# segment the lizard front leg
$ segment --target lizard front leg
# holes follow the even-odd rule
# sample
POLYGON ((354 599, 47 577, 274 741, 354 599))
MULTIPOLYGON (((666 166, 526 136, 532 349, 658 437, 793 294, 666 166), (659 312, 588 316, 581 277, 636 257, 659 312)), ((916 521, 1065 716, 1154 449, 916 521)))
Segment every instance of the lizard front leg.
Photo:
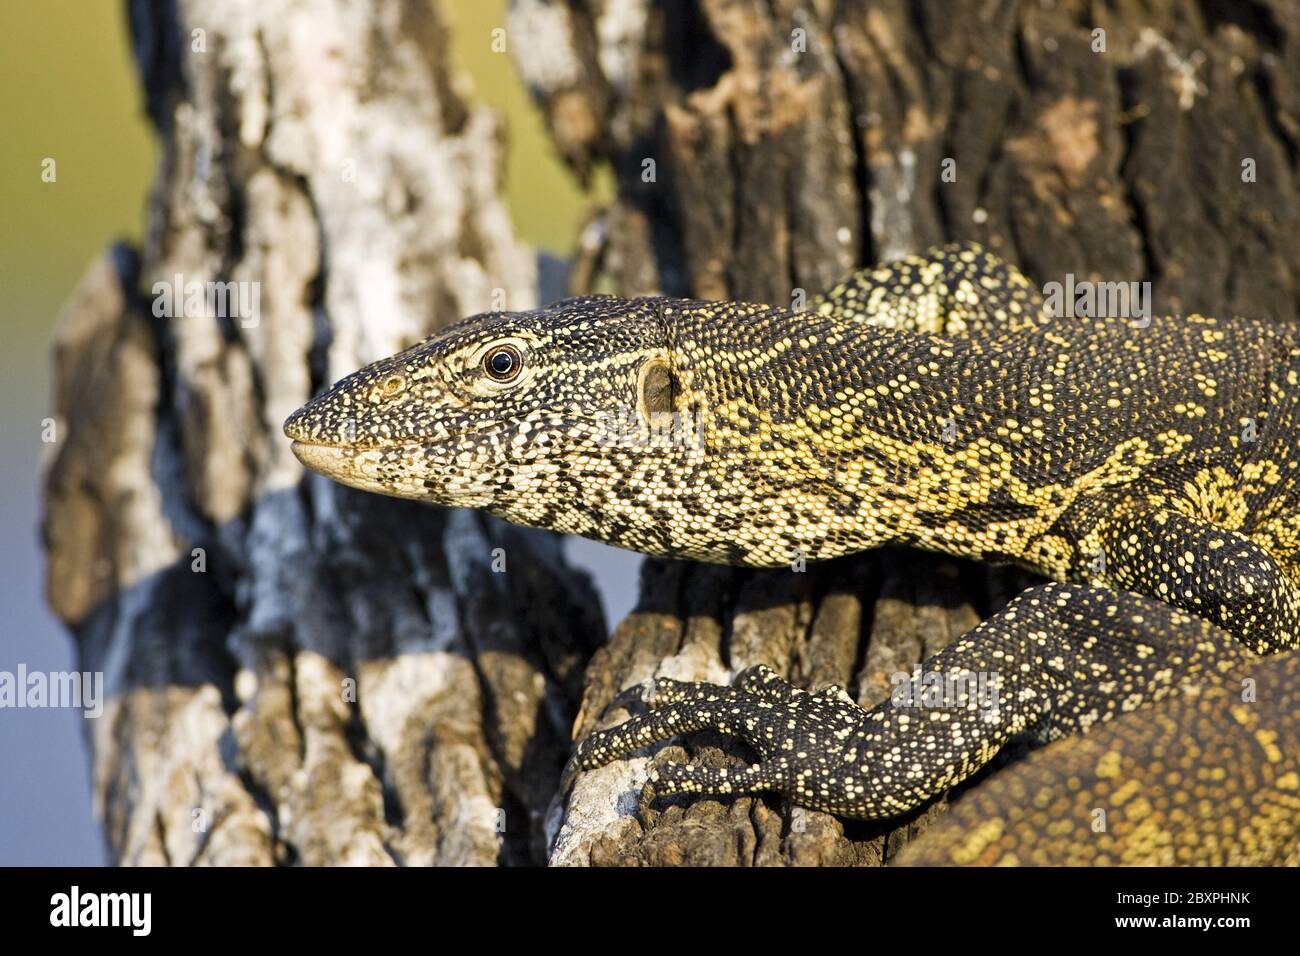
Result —
POLYGON ((765 669, 746 670, 732 687, 658 680, 649 698, 650 712, 589 736, 575 749, 574 767, 589 770, 676 734, 708 728, 741 738, 759 754, 759 764, 739 771, 723 771, 676 764, 657 767, 652 782, 656 796, 685 792, 731 794, 778 790, 800 805, 854 818, 882 818, 908 811, 977 771, 1011 738, 1028 730, 1054 740, 1161 698, 1188 683, 1240 662, 1248 653, 1216 626, 1139 595, 1088 586, 1053 583, 1030 590, 911 674, 910 691, 868 710, 857 706, 837 687, 814 693, 797 690, 765 669), (993 684, 992 696, 976 689, 993 684))
POLYGON ((950 336, 981 336, 1029 331, 1047 323, 1052 317, 1037 286, 1016 268, 974 243, 959 241, 851 274, 833 288, 809 301, 807 311, 845 321, 858 322, 908 332, 924 332, 950 336))
POLYGON ((1244 535, 1157 504, 1142 502, 1120 508, 1097 523, 1096 540, 1104 560, 1093 581, 1145 594, 1213 621, 1260 654, 1297 646, 1300 636, 1300 592, 1282 566, 1265 548, 1244 535))

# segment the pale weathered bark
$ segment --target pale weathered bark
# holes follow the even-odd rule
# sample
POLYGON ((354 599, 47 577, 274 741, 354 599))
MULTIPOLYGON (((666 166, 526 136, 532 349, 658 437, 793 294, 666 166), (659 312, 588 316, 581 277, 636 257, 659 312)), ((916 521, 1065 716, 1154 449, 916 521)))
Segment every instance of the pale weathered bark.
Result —
MULTIPOLYGON (((152 2, 133 5, 145 84, 164 142, 147 248, 115 252, 86 277, 59 339, 60 438, 47 490, 51 601, 76 634, 84 666, 105 668, 115 693, 108 715, 92 726, 97 801, 121 861, 225 862, 882 863, 943 805, 885 825, 846 823, 769 799, 640 801, 646 756, 557 784, 579 698, 578 733, 623 716, 602 711, 619 689, 656 674, 721 681, 746 664, 767 663, 806 686, 842 682, 864 703, 885 696, 889 676, 939 649, 1028 583, 1025 575, 893 549, 794 573, 646 561, 640 604, 589 662, 602 633, 588 586, 560 560, 554 539, 507 530, 480 517, 403 505, 303 479, 278 436, 278 420, 320 384, 453 318, 485 308, 495 286, 514 308, 531 301, 533 277, 497 198, 498 141, 492 119, 456 94, 443 70, 441 28, 421 2, 152 2), (152 318, 143 289, 174 275, 263 281, 261 323, 152 318), (490 572, 491 548, 507 548, 508 573, 490 572), (207 571, 192 572, 192 548, 205 548, 207 571), (358 681, 356 704, 339 693, 346 679, 358 681), (206 53, 193 50, 193 29, 206 29, 206 53)), ((853 267, 951 238, 977 238, 1043 281, 1077 276, 1154 282, 1156 308, 1296 318, 1300 247, 1296 181, 1300 149, 1300 9, 1290 0, 1063 0, 1055 4, 989 0, 516 0, 508 40, 560 150, 579 175, 612 163, 619 196, 585 234, 574 284, 791 303, 853 267), (956 181, 942 181, 943 160, 955 159, 956 181)), ((696 760, 739 763, 744 748, 706 733, 691 744, 696 760)), ((652 759, 685 757, 675 745, 652 759)))
MULTIPOLYGON (((579 173, 606 161, 617 171, 618 197, 599 222, 606 240, 575 273, 629 294, 653 291, 798 305, 798 291, 819 292, 855 263, 871 263, 951 239, 979 240, 1045 283, 1065 277, 1152 282, 1156 310, 1241 313, 1295 322, 1300 289, 1300 217, 1296 177, 1300 148, 1300 6, 1289 0, 1063 0, 1053 3, 988 0, 596 0, 587 4, 515 0, 512 29, 548 40, 515 47, 559 149, 579 173), (942 179, 946 159, 955 160, 955 182, 942 179), (1254 162, 1254 181, 1243 181, 1244 161, 1254 162)), ((934 652, 1029 583, 1026 576, 914 553, 885 552, 795 573, 738 571, 651 561, 644 568, 641 607, 619 626, 588 669, 580 732, 591 730, 616 691, 653 675, 716 680, 750 664, 765 663, 806 686, 841 682, 864 704, 885 697, 890 676, 934 652)), ((792 813, 779 800, 685 800, 612 809, 646 781, 648 758, 581 776, 554 809, 553 863, 738 863, 885 862, 941 805, 888 825, 845 824, 819 813, 792 813)), ((744 761, 743 747, 703 735, 694 752, 703 761, 744 761)), ((655 759, 684 758, 676 746, 655 759)))
POLYGON ((563 558, 555 536, 522 532, 494 521, 356 493, 305 477, 279 430, 283 418, 324 384, 465 314, 535 303, 534 259, 515 241, 500 194, 501 138, 496 117, 462 98, 447 77, 442 26, 425 0, 258 2, 254 0, 143 0, 129 5, 141 71, 162 146, 144 251, 119 249, 92 269, 68 310, 57 346, 58 444, 48 472, 46 502, 49 601, 75 634, 83 669, 106 671, 110 704, 91 726, 95 800, 114 859, 124 863, 509 863, 543 861, 542 819, 565 759, 582 666, 605 632, 592 588, 563 558), (256 282, 260 315, 156 317, 154 282, 256 282))

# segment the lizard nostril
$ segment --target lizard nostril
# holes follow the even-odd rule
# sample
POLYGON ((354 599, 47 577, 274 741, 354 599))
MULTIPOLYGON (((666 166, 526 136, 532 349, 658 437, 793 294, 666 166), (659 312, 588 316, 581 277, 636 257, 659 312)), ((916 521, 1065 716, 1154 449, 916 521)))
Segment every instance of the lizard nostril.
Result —
POLYGON ((305 409, 301 408, 290 415, 283 423, 282 429, 285 436, 292 440, 301 440, 305 435, 305 430, 303 427, 304 413, 305 409))

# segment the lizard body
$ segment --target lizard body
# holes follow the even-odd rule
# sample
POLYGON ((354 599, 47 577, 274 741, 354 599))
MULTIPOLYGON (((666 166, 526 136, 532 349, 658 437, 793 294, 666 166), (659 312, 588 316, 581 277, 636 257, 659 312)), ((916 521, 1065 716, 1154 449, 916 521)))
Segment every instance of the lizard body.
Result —
POLYGON ((949 675, 996 674, 1004 702, 993 718, 974 701, 862 710, 835 693, 806 694, 765 671, 744 672, 732 687, 657 682, 652 711, 581 742, 574 762, 588 768, 687 730, 711 727, 741 736, 757 749, 763 762, 739 774, 682 766, 659 771, 658 793, 783 791, 805 805, 849 816, 882 818, 907 810, 976 771, 1013 735, 1063 738, 1249 665, 1255 655, 1295 647, 1300 629, 1300 338, 1290 329, 1239 318, 1051 319, 1028 279, 979 248, 956 245, 851 277, 800 313, 752 304, 659 298, 580 297, 532 312, 479 315, 342 380, 291 417, 285 427, 303 463, 345 483, 379 492, 489 510, 514 522, 583 535, 650 554, 772 567, 900 542, 977 560, 1018 563, 1063 583, 1033 589, 919 669, 949 675))

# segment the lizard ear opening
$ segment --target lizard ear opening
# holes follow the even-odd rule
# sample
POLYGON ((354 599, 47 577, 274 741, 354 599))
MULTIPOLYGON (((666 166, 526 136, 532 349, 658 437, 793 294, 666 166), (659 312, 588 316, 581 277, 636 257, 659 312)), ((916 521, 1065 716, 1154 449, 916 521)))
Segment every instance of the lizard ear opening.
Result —
POLYGON ((678 392, 676 382, 667 361, 661 357, 649 358, 642 366, 638 380, 638 409, 643 419, 652 425, 659 416, 672 414, 675 410, 678 392))

